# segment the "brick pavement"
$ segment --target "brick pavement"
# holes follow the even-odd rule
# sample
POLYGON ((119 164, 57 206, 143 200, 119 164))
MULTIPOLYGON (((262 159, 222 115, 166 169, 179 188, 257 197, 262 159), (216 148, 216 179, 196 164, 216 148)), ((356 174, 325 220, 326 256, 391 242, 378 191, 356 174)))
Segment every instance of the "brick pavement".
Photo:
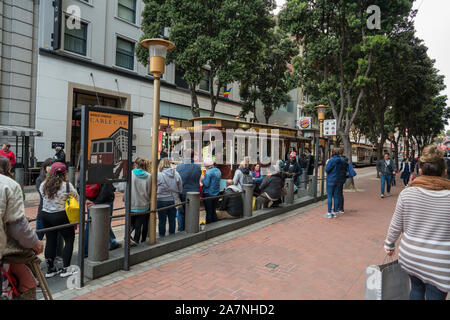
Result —
MULTIPOLYGON (((365 269, 368 265, 381 263, 384 257, 383 242, 395 206, 397 195, 403 189, 398 185, 392 189, 392 197, 379 199, 379 181, 374 179, 374 175, 357 179, 357 187, 365 192, 349 192, 345 194, 346 214, 341 218, 330 220, 323 218, 326 208, 325 202, 303 213, 293 215, 277 222, 221 243, 217 242, 210 247, 167 263, 158 265, 149 270, 112 283, 119 273, 108 278, 109 284, 76 298, 79 299, 218 299, 363 299, 364 295, 365 269), (274 269, 267 267, 270 263, 276 265, 274 269)), ((363 172, 374 171, 373 168, 367 168, 363 172)), ((73 293, 69 298, 74 298, 78 295, 73 293)))

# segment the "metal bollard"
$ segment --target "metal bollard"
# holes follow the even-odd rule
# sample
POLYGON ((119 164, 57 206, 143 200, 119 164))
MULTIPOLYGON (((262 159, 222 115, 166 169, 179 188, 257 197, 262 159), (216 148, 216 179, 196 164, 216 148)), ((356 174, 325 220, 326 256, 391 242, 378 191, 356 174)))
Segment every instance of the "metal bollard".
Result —
POLYGON ((110 206, 105 204, 95 205, 90 208, 91 224, 89 228, 88 260, 98 262, 107 260, 109 257, 109 239, 110 231, 109 233, 110 223, 110 206))
POLYGON ((14 174, 14 178, 17 183, 21 186, 22 190, 24 189, 24 168, 15 168, 14 174))
POLYGON ((186 197, 187 202, 185 208, 186 208, 185 217, 185 231, 188 233, 199 233, 199 225, 200 203, 200 192, 187 192, 186 197))
POLYGON ((75 174, 76 172, 75 167, 69 167, 68 170, 69 181, 74 187, 75 185, 75 174))
POLYGON ((286 190, 287 188, 287 193, 285 197, 285 203, 288 204, 293 204, 294 200, 294 182, 292 178, 287 178, 286 181, 286 186, 287 184, 286 190))
POLYGON ((308 169, 305 169, 302 176, 304 186, 304 190, 307 190, 307 187, 309 182, 308 179, 309 181, 309 176, 307 170, 308 169))
POLYGON ((243 187, 243 192, 244 190, 243 197, 243 216, 246 217, 250 217, 252 216, 253 206, 253 184, 244 184, 243 187))

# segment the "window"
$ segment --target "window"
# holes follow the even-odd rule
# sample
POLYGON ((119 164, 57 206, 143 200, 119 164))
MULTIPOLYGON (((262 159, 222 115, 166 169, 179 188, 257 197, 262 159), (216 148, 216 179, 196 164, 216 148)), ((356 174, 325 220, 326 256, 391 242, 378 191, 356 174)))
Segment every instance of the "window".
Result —
POLYGON ((294 109, 294 101, 289 101, 287 105, 287 112, 293 113, 294 109))
POLYGON ((134 70, 134 43, 118 38, 117 37, 116 59, 116 65, 122 67, 132 70, 134 70))
POLYGON ((104 150, 105 144, 101 142, 99 145, 99 153, 104 153, 104 150))
POLYGON ((136 0, 119 0, 118 3, 118 15, 119 17, 128 21, 132 23, 135 23, 136 17, 136 0))
POLYGON ((187 89, 189 89, 189 87, 188 83, 184 80, 183 75, 184 77, 184 71, 180 70, 179 68, 175 68, 175 82, 176 86, 187 89))
POLYGON ((199 87, 201 90, 208 91, 210 90, 210 71, 205 69, 202 69, 202 79, 200 82, 199 87))
POLYGON ((108 142, 106 147, 106 151, 107 153, 111 153, 113 149, 112 146, 112 142, 108 142))
POLYGON ((67 28, 67 24, 65 24, 64 41, 64 50, 65 50, 82 55, 87 56, 87 23, 81 22, 81 29, 71 29, 67 28))
POLYGON ((97 153, 97 143, 94 143, 93 146, 93 153, 97 153))

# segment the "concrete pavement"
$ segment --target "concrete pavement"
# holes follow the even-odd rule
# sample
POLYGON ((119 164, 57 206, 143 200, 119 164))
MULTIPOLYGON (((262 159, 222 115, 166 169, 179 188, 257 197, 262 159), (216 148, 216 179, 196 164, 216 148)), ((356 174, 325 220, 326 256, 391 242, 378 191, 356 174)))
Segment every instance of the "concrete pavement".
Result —
POLYGON ((88 282, 82 290, 67 290, 55 294, 55 299, 235 299, 364 299, 365 268, 369 265, 382 263, 384 256, 383 243, 393 212, 398 194, 403 188, 399 184, 392 189, 392 197, 381 199, 379 195, 379 181, 375 177, 375 168, 358 169, 357 188, 365 192, 345 192, 345 215, 333 220, 322 218, 327 209, 325 202, 319 203, 275 217, 259 223, 132 267, 130 272, 120 271, 103 278, 88 282))

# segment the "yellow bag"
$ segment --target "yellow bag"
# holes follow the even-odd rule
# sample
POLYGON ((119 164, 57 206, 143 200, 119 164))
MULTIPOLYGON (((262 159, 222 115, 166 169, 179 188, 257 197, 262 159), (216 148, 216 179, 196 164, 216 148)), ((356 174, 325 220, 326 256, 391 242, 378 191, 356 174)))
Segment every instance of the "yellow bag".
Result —
POLYGON ((68 198, 66 202, 65 207, 66 214, 70 223, 75 223, 79 222, 79 204, 75 197, 71 196, 69 193, 69 183, 66 183, 67 188, 68 198))

